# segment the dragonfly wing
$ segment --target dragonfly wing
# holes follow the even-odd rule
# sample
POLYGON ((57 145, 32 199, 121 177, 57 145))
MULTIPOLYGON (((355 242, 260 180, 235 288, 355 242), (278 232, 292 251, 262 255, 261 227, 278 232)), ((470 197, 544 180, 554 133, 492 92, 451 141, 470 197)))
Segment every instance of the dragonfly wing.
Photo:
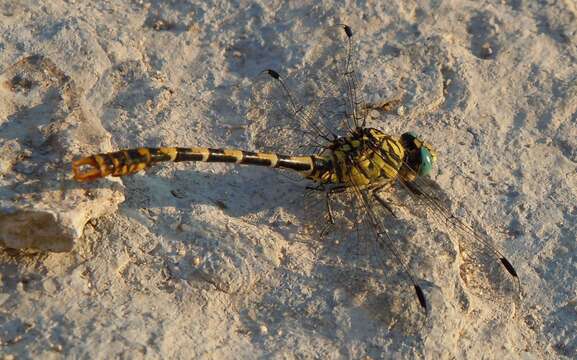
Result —
MULTIPOLYGON (((315 277, 319 277, 324 289, 335 294, 343 305, 352 307, 378 322, 392 333, 415 336, 425 323, 428 317, 419 302, 426 302, 426 294, 421 285, 416 289, 391 252, 379 245, 374 226, 368 218, 366 207, 355 192, 350 189, 333 193, 330 197, 333 222, 330 221, 327 211, 327 189, 315 190, 309 188, 305 193, 304 198, 297 196, 287 208, 297 223, 288 225, 295 233, 286 233, 293 242, 306 242, 308 247, 315 255, 315 277)), ((388 211, 371 200, 370 207, 376 207, 372 210, 382 221, 383 226, 388 227, 391 238, 387 240, 405 255, 407 237, 411 229, 394 220, 388 211)))
POLYGON ((474 224, 471 220, 458 217, 450 210, 450 200, 433 180, 426 178, 419 178, 416 182, 403 183, 414 202, 413 209, 422 209, 419 216, 429 218, 430 222, 436 225, 440 231, 446 231, 457 244, 461 260, 459 265, 460 277, 466 289, 477 296, 490 300, 502 300, 506 302, 516 301, 519 297, 521 292, 518 274, 512 264, 505 256, 493 243, 491 238, 478 224, 474 224))
POLYGON ((290 74, 277 70, 264 70, 251 84, 251 102, 248 116, 251 120, 255 146, 264 150, 281 151, 291 154, 318 152, 338 136, 346 136, 350 130, 362 125, 367 111, 362 94, 359 74, 356 68, 356 54, 348 27, 334 25, 321 32, 312 49, 307 53, 308 65, 302 70, 296 70, 290 74))

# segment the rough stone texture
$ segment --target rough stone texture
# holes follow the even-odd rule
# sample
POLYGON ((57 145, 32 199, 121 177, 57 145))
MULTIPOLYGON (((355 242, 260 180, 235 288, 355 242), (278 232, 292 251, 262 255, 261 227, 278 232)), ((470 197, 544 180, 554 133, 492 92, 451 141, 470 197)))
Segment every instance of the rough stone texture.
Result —
POLYGON ((0 244, 8 248, 59 251, 70 251, 82 234, 84 226, 89 219, 117 210, 117 204, 124 199, 119 188, 86 191, 68 178, 70 153, 82 142, 102 143, 109 138, 94 117, 86 113, 81 94, 74 81, 56 66, 51 60, 40 55, 31 55, 23 58, 5 69, 0 76, 0 97, 1 101, 0 128, 0 151, 2 155, 0 162, 0 244))
MULTIPOLYGON (((70 176, 68 162, 75 156, 125 147, 166 145, 258 148, 255 130, 264 127, 245 116, 248 83, 263 69, 273 68, 284 74, 300 71, 326 53, 317 36, 330 25, 345 23, 353 27, 362 71, 367 79, 366 98, 377 107, 372 124, 394 135, 414 129, 436 146, 440 157, 435 179, 448 197, 453 213, 474 220, 514 263, 521 279, 523 296, 520 302, 475 290, 460 238, 429 217, 418 218, 419 209, 399 207, 397 220, 384 219, 432 306, 427 318, 410 307, 414 299, 403 295, 408 285, 382 266, 388 256, 369 241, 329 243, 302 232, 316 215, 302 204, 303 189, 270 169, 239 168, 221 164, 168 164, 122 180, 125 199, 116 212, 91 220, 71 252, 34 254, 4 249, 0 252, 0 355, 21 358, 317 358, 573 359, 577 357, 577 228, 577 83, 576 10, 574 2, 431 0, 400 1, 265 3, 131 1, 0 1, 0 74, 14 73, 13 64, 38 53, 66 75, 33 75, 47 95, 31 98, 25 78, 1 89, 1 152, 2 192, 19 185, 26 193, 62 210, 61 197, 77 206, 108 190, 111 210, 119 199, 113 180, 79 185, 62 179, 70 176), (74 81, 81 113, 65 93, 74 81), (14 122, 26 119, 36 126, 30 132, 14 122), (29 181, 32 176, 49 177, 41 183, 29 181), (83 132, 74 127, 93 126, 83 132)), ((14 206, 22 203, 1 196, 14 206)))

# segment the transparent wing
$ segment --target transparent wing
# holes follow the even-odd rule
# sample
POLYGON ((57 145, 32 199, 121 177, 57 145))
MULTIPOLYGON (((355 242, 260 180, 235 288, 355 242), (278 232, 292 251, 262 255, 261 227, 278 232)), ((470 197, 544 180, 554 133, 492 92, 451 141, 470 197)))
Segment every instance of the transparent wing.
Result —
POLYGON ((417 250, 407 239, 413 229, 406 222, 398 221, 392 216, 388 207, 384 206, 371 190, 349 187, 320 190, 309 189, 300 205, 295 209, 301 222, 305 222, 301 227, 318 247, 319 263, 333 264, 332 269, 338 273, 336 281, 346 289, 353 300, 360 306, 371 312, 389 329, 396 329, 405 333, 415 331, 425 323, 427 307, 425 297, 418 280, 411 271, 417 250))
MULTIPOLYGON (((253 81, 251 103, 248 117, 251 121, 251 131, 253 135, 255 147, 260 150, 292 155, 316 153, 330 140, 327 133, 321 130, 320 125, 311 113, 312 109, 311 104, 307 107, 301 104, 295 94, 288 87, 299 82, 293 78, 285 80, 274 78, 268 71, 263 73, 253 81)), ((298 83, 298 94, 304 91, 303 84, 298 83)))
POLYGON ((321 43, 325 50, 317 57, 314 66, 323 70, 309 74, 315 83, 322 84, 321 99, 322 108, 328 111, 327 119, 330 120, 334 110, 336 114, 344 114, 339 124, 333 124, 341 128, 352 129, 358 127, 364 127, 368 111, 363 94, 362 78, 358 69, 358 54, 351 29, 345 25, 325 29, 324 36, 328 41, 321 43))
POLYGON ((412 230, 409 224, 395 219, 387 208, 378 203, 369 189, 361 189, 350 187, 333 191, 310 190, 303 200, 302 213, 299 217, 307 223, 303 228, 318 246, 319 263, 324 265, 323 269, 338 274, 333 276, 339 287, 344 288, 357 305, 372 313, 385 327, 406 333, 415 331, 423 325, 426 318, 426 312, 420 301, 425 302, 423 292, 419 289, 422 299, 416 295, 414 277, 409 269, 408 261, 417 250, 407 240, 412 230))
POLYGON ((363 125, 367 110, 360 89, 360 82, 356 66, 356 53, 353 47, 352 34, 347 26, 330 27, 321 34, 318 46, 311 51, 309 58, 314 59, 303 70, 294 72, 286 77, 282 71, 264 70, 251 84, 251 103, 248 117, 252 121, 251 125, 255 146, 263 150, 281 152, 289 154, 317 153, 338 136, 345 136, 349 130, 363 125))
MULTIPOLYGON (((414 214, 422 218, 430 219, 441 231, 447 230, 454 235, 456 235, 462 261, 460 268, 460 276, 467 288, 478 296, 494 300, 500 298, 518 301, 521 294, 520 283, 517 273, 510 261, 506 258, 502 252, 493 245, 489 236, 453 214, 450 210, 448 198, 434 181, 427 177, 418 177, 413 181, 406 181, 401 176, 397 176, 398 182, 414 202, 410 206, 414 214)), ((413 171, 408 163, 404 163, 405 167, 413 171)), ((408 199, 404 199, 400 203, 406 203, 408 199)))
POLYGON ((493 245, 490 237, 477 226, 471 224, 455 216, 449 209, 450 202, 448 198, 433 180, 426 178, 420 178, 413 182, 403 184, 414 201, 414 209, 423 209, 418 215, 430 219, 441 231, 446 230, 453 236, 458 245, 461 258, 460 271, 460 276, 466 288, 477 296, 491 300, 518 300, 521 294, 519 276, 511 263, 502 252, 493 245))

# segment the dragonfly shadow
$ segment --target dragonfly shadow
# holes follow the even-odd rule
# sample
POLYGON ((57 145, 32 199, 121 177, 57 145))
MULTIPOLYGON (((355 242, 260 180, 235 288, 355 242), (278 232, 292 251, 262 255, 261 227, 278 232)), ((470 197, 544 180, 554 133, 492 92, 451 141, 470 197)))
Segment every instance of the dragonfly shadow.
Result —
POLYGON ((187 211, 197 204, 219 207, 226 215, 234 217, 241 217, 262 211, 290 205, 298 196, 295 191, 304 189, 304 186, 296 185, 273 170, 264 168, 256 168, 240 167, 224 173, 213 173, 197 170, 176 170, 170 178, 163 178, 150 173, 144 176, 123 177, 125 184, 125 194, 126 200, 122 207, 129 208, 156 208, 173 207, 182 211, 187 211))
MULTIPOLYGON (((312 276, 303 275, 300 271, 286 268, 280 270, 283 281, 272 285, 267 291, 258 295, 256 301, 240 301, 240 319, 243 325, 243 331, 250 336, 252 342, 261 342, 267 338, 262 336, 263 329, 281 342, 285 335, 295 328, 311 332, 329 342, 338 342, 341 354, 347 357, 354 357, 356 344, 366 341, 366 333, 377 334, 395 340, 395 349, 388 348, 387 351, 400 350, 404 347, 420 348, 423 340, 419 331, 426 322, 426 316, 418 308, 418 303, 414 306, 390 286, 382 287, 380 283, 381 276, 369 270, 352 267, 345 268, 326 264, 315 267, 312 276), (342 331, 343 325, 347 328, 347 332, 342 331)), ((375 345, 366 350, 371 357, 377 358, 384 350, 375 345)))

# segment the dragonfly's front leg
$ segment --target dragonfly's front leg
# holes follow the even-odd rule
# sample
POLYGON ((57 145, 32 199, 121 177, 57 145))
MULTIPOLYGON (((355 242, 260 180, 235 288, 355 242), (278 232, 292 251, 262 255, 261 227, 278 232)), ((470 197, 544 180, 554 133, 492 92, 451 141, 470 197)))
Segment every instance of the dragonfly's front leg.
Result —
MULTIPOLYGON (((387 190, 391 188, 392 184, 392 182, 387 182, 385 183, 377 186, 370 190, 371 194, 379 204, 385 208, 394 218, 398 218, 390 204, 391 204, 391 202, 383 198, 379 193, 387 190)), ((393 204, 396 205, 398 204, 393 204)))

